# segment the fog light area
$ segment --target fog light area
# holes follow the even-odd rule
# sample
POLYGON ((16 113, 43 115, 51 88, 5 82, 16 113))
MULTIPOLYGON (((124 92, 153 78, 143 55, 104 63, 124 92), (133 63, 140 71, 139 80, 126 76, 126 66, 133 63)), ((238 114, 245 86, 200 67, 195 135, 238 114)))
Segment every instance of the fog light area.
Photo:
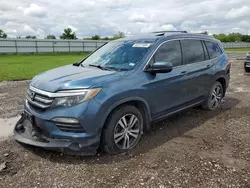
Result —
POLYGON ((77 119, 73 118, 55 117, 57 118, 54 118, 51 120, 57 123, 64 123, 75 124, 79 124, 79 121, 77 119))

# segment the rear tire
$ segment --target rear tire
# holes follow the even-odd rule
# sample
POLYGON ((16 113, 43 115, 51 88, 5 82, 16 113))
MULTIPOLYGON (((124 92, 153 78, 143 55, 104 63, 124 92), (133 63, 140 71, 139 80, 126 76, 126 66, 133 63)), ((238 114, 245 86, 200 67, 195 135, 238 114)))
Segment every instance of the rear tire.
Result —
POLYGON ((221 83, 217 81, 216 81, 212 86, 210 90, 208 98, 206 100, 203 105, 202 104, 203 109, 210 110, 215 110, 220 107, 222 99, 223 99, 224 91, 221 83))
POLYGON ((140 139, 143 132, 143 118, 139 110, 135 107, 131 105, 124 105, 120 107, 119 107, 112 112, 111 113, 108 118, 105 124, 102 135, 101 143, 102 149, 106 152, 110 154, 114 154, 123 153, 133 149, 138 143, 140 139))

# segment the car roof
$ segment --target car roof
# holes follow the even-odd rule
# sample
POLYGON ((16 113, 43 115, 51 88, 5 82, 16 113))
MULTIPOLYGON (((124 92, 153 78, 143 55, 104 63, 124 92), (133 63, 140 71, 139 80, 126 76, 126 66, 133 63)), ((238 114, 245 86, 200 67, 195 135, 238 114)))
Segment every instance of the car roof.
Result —
POLYGON ((149 33, 141 34, 130 36, 123 38, 118 40, 125 41, 152 41, 161 40, 165 40, 170 39, 168 40, 174 39, 178 39, 189 38, 203 40, 210 40, 214 41, 219 42, 219 41, 211 36, 204 34, 200 34, 181 32, 166 32, 162 34, 162 33, 157 32, 155 33, 149 33))

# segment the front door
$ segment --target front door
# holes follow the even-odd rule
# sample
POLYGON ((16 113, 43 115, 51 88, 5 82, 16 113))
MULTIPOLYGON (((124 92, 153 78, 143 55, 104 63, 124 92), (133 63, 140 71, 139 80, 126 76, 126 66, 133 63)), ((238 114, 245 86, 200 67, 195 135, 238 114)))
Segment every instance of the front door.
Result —
POLYGON ((183 60, 181 46, 179 40, 172 40, 174 41, 169 41, 162 44, 155 53, 151 59, 149 63, 151 65, 156 62, 171 62, 173 65, 173 70, 168 73, 158 73, 156 74, 146 73, 149 79, 148 91, 149 91, 148 95, 148 99, 151 110, 152 116, 154 119, 167 113, 172 109, 179 107, 187 102, 186 97, 185 99, 187 84, 186 79, 187 69, 185 65, 183 65, 183 60))

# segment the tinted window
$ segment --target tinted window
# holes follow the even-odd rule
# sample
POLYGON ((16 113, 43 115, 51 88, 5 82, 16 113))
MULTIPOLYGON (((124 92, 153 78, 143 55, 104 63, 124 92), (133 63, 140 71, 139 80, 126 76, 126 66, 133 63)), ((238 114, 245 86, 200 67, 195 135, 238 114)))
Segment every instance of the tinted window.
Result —
POLYGON ((205 41, 206 46, 209 54, 210 58, 211 59, 215 58, 221 55, 222 53, 222 52, 218 44, 213 42, 205 41))
POLYGON ((185 55, 187 64, 194 63, 198 62, 203 61, 205 60, 205 56, 203 48, 201 41, 197 40, 196 40, 187 39, 182 41, 182 45, 184 50, 185 55))
POLYGON ((92 65, 110 69, 118 70, 122 71, 123 70, 129 70, 133 69, 144 56, 153 44, 153 41, 137 41, 139 42, 131 41, 114 41, 108 43, 100 48, 92 54, 86 59, 81 63, 85 66, 87 66, 92 65))
POLYGON ((156 62, 162 61, 166 62, 170 62, 174 65, 172 66, 178 66, 182 64, 182 56, 180 42, 178 41, 169 41, 171 42, 167 42, 161 45, 156 52, 153 58, 153 61, 156 62))

